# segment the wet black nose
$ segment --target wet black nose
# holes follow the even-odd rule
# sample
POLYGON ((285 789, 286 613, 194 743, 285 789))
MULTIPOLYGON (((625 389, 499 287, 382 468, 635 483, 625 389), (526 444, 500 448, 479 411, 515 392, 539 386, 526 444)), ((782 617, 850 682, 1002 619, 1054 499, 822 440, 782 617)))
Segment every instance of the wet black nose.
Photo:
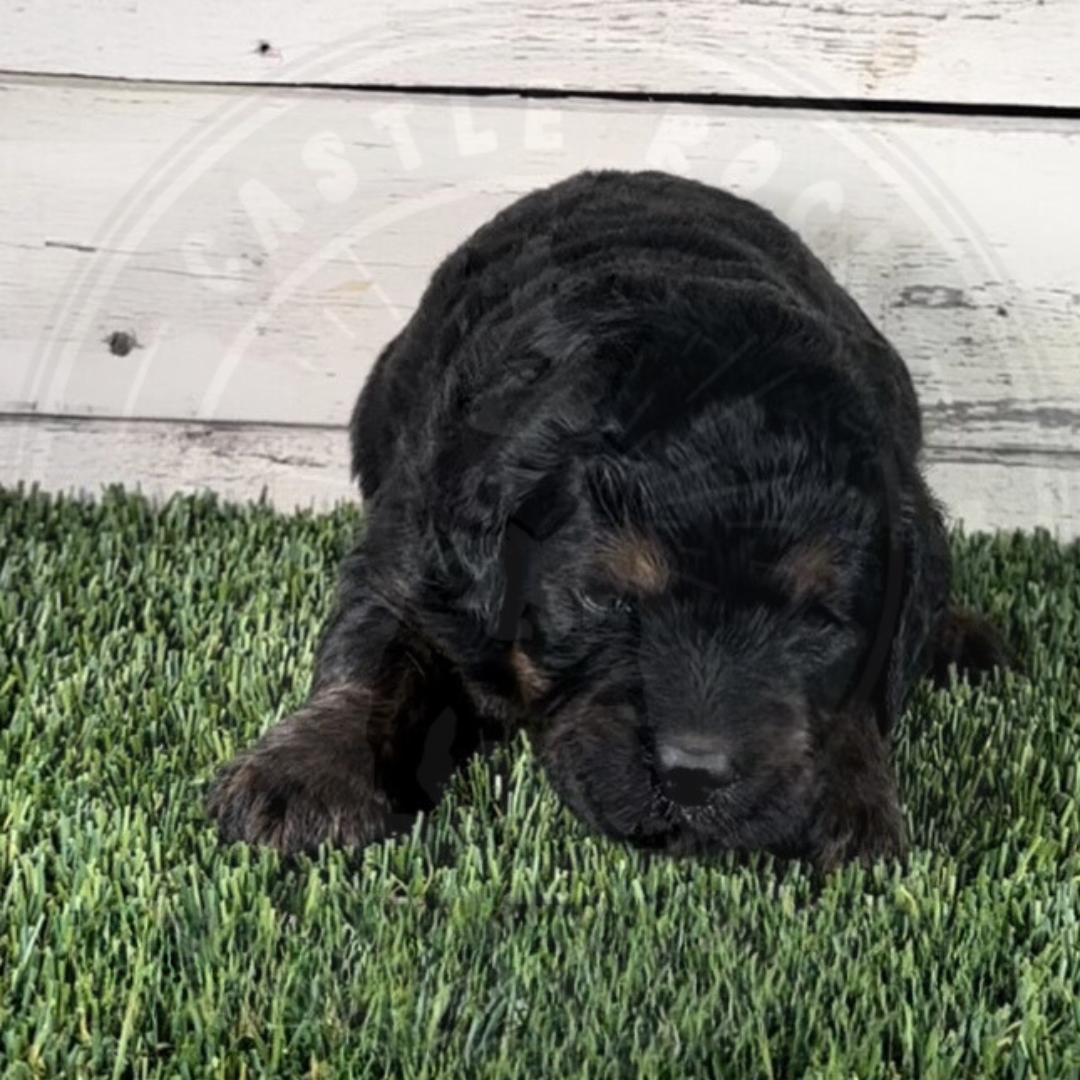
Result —
POLYGON ((662 767, 660 771, 661 788, 670 799, 683 805, 694 806, 706 804, 719 785, 715 774, 705 769, 679 767, 668 769, 662 767))
POLYGON ((673 801, 690 806, 705 804, 718 789, 731 781, 731 770, 728 756, 714 740, 698 737, 685 737, 680 739, 669 738, 659 742, 657 749, 657 767, 662 790, 673 801))

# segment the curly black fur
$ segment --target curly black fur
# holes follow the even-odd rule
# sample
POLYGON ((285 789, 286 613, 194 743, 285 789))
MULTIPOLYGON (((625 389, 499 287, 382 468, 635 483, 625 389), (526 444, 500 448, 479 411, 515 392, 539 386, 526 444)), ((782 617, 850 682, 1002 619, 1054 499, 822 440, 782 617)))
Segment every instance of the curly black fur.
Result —
MULTIPOLYGON (((798 237, 768 211, 720 190, 657 172, 591 172, 528 195, 483 227, 438 267, 412 320, 381 354, 351 417, 353 463, 366 503, 365 528, 342 569, 337 609, 322 637, 311 701, 223 772, 210 801, 224 836, 300 850, 328 841, 365 844, 433 804, 452 769, 484 742, 524 726, 560 796, 591 826, 613 837, 671 852, 761 848, 813 858, 822 865, 898 852, 903 838, 887 739, 914 682, 933 660, 942 671, 950 658, 933 646, 979 635, 948 633, 949 557, 941 513, 919 472, 920 418, 913 386, 902 360, 798 237)), ((986 664, 1003 656, 987 630, 986 664)))

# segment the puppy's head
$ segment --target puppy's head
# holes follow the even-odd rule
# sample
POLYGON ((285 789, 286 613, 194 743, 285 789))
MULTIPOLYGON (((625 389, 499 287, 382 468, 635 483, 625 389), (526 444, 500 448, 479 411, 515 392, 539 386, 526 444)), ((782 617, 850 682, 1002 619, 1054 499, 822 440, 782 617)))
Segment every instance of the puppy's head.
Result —
MULTIPOLYGON (((808 826, 815 783, 814 726, 844 703, 867 657, 867 613, 872 606, 873 521, 856 492, 826 479, 793 474, 771 463, 768 474, 733 476, 705 460, 674 470, 655 457, 642 469, 603 470, 586 478, 539 534, 531 533, 529 514, 515 524, 519 552, 508 560, 504 628, 510 637, 509 664, 541 760, 560 795, 586 822, 603 832, 644 846, 689 853, 731 848, 797 851, 808 826)), ((549 510, 561 504, 549 488, 541 502, 549 510)))
MULTIPOLYGON (((713 306, 706 321, 660 306, 626 316, 623 336, 581 359, 557 322, 544 338, 551 374, 499 384, 480 393, 472 440, 444 458, 464 480, 444 518, 459 524, 445 562, 459 577, 444 608, 456 620, 451 645, 481 692, 494 682, 515 695, 541 761, 563 800, 595 829, 640 845, 678 852, 765 848, 792 853, 805 851, 824 768, 815 758, 815 735, 859 693, 880 693, 884 587, 893 528, 881 478, 879 420, 824 360, 840 347, 815 324, 772 318, 748 327, 746 305, 713 306)), ((910 674, 899 671, 888 699, 894 713, 910 674)), ((598 333, 583 327, 580 340, 594 343, 598 333)))

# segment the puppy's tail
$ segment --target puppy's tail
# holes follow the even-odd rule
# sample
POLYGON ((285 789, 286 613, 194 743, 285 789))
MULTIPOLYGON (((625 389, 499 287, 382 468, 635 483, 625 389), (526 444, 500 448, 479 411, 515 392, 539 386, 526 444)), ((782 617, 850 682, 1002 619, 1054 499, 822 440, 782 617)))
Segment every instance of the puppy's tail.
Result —
POLYGON ((959 675, 970 681, 975 681, 995 668, 1019 669, 1017 657, 999 631, 984 618, 962 608, 950 608, 934 641, 928 675, 937 688, 949 687, 949 668, 955 666, 959 675))

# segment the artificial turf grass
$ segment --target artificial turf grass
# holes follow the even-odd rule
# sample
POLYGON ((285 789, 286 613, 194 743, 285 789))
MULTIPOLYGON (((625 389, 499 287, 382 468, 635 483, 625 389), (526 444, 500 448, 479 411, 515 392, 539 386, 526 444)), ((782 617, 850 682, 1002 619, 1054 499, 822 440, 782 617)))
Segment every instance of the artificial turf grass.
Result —
POLYGON ((956 538, 959 596, 992 614, 1018 648, 1026 673, 995 676, 984 689, 919 690, 901 726, 897 756, 913 853, 906 867, 849 868, 823 882, 767 857, 700 864, 649 858, 590 836, 559 806, 521 745, 473 764, 415 833, 352 857, 336 851, 289 866, 269 852, 218 846, 201 813, 206 783, 216 767, 303 698, 338 559, 358 521, 355 511, 279 518, 266 507, 239 509, 205 498, 177 498, 160 508, 112 489, 96 504, 0 490, 0 1077, 613 1077, 1080 1077, 1080 546, 1059 547, 1046 535, 956 538))

